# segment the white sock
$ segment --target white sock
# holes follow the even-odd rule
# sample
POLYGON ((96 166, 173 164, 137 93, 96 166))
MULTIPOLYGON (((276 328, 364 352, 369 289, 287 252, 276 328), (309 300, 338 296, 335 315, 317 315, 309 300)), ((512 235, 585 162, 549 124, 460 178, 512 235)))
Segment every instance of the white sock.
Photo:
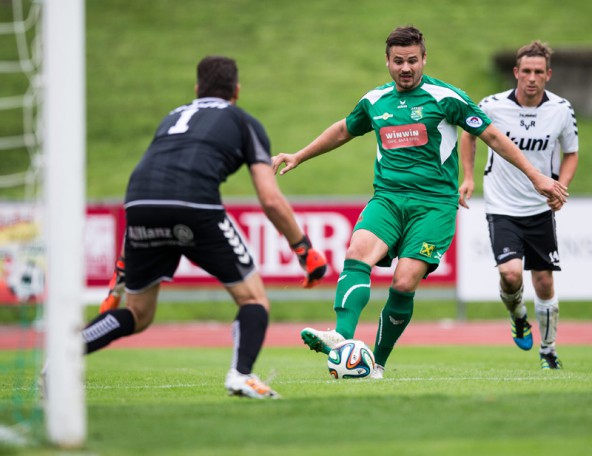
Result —
POLYGON ((523 318, 526 316, 527 312, 523 297, 524 285, 522 285, 519 290, 513 293, 506 293, 500 287, 500 297, 502 301, 510 313, 514 318, 523 318))
POLYGON ((535 311, 539 326, 541 337, 541 351, 546 353, 554 351, 557 331, 559 311, 559 305, 557 296, 556 295, 550 299, 546 300, 541 299, 536 296, 534 300, 535 304, 535 311))

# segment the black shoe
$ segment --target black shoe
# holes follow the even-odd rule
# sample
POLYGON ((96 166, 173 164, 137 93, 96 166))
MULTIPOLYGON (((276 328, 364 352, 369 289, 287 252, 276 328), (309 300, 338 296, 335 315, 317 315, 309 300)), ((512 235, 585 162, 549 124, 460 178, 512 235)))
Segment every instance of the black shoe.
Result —
POLYGON ((540 353, 540 361, 541 369, 561 369, 563 368, 561 360, 558 357, 556 353, 552 352, 547 354, 543 353, 540 353))

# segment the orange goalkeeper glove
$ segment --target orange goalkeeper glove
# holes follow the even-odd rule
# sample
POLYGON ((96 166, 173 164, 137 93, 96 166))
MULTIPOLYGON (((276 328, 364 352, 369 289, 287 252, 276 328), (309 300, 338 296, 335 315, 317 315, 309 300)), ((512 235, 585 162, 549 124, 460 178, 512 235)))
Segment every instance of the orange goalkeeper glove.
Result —
POLYGON ((125 265, 124 258, 120 257, 116 263, 114 272, 109 284, 109 290, 108 295, 101 304, 99 309, 99 313, 103 313, 118 308, 125 288, 125 265))
POLYGON ((306 234, 300 242, 290 246, 296 254, 300 264, 306 273, 306 276, 303 282, 303 288, 311 288, 317 285, 325 274, 327 269, 327 261, 323 254, 319 251, 313 248, 310 240, 306 234))

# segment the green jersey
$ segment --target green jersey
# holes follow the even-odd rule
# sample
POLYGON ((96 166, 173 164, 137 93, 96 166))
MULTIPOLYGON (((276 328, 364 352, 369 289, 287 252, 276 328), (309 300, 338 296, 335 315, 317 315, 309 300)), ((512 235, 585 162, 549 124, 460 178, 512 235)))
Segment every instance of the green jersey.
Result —
POLYGON ((399 193, 427 201, 446 202, 456 205, 458 201, 458 174, 457 125, 473 135, 480 135, 492 121, 481 110, 463 91, 424 74, 419 86, 409 91, 397 92, 394 81, 376 88, 367 93, 358 103, 346 119, 347 129, 352 136, 360 136, 374 129, 378 145, 375 166, 374 188, 376 192, 383 191, 399 193))

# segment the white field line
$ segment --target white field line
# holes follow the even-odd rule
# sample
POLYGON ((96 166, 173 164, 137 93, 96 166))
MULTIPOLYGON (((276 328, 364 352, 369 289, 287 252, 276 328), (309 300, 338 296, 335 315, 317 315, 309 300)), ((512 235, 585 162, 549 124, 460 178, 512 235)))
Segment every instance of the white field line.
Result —
MULTIPOLYGON (((544 378, 528 376, 524 377, 493 377, 489 376, 485 377, 474 376, 468 377, 407 377, 387 378, 379 380, 378 383, 391 382, 431 382, 480 381, 485 381, 489 383, 512 382, 531 382, 532 380, 549 382, 571 380, 583 380, 583 377, 576 375, 567 375, 562 375, 544 378)), ((209 385, 209 383, 182 383, 178 384, 148 385, 119 385, 115 386, 91 385, 86 385, 88 390, 137 389, 160 389, 191 388, 209 385)), ((366 382, 374 383, 376 380, 365 379, 337 381, 330 378, 326 380, 314 379, 316 380, 282 380, 278 378, 273 383, 277 385, 284 384, 297 384, 302 385, 327 384, 366 382)), ((224 383, 221 378, 220 384, 224 383)))

